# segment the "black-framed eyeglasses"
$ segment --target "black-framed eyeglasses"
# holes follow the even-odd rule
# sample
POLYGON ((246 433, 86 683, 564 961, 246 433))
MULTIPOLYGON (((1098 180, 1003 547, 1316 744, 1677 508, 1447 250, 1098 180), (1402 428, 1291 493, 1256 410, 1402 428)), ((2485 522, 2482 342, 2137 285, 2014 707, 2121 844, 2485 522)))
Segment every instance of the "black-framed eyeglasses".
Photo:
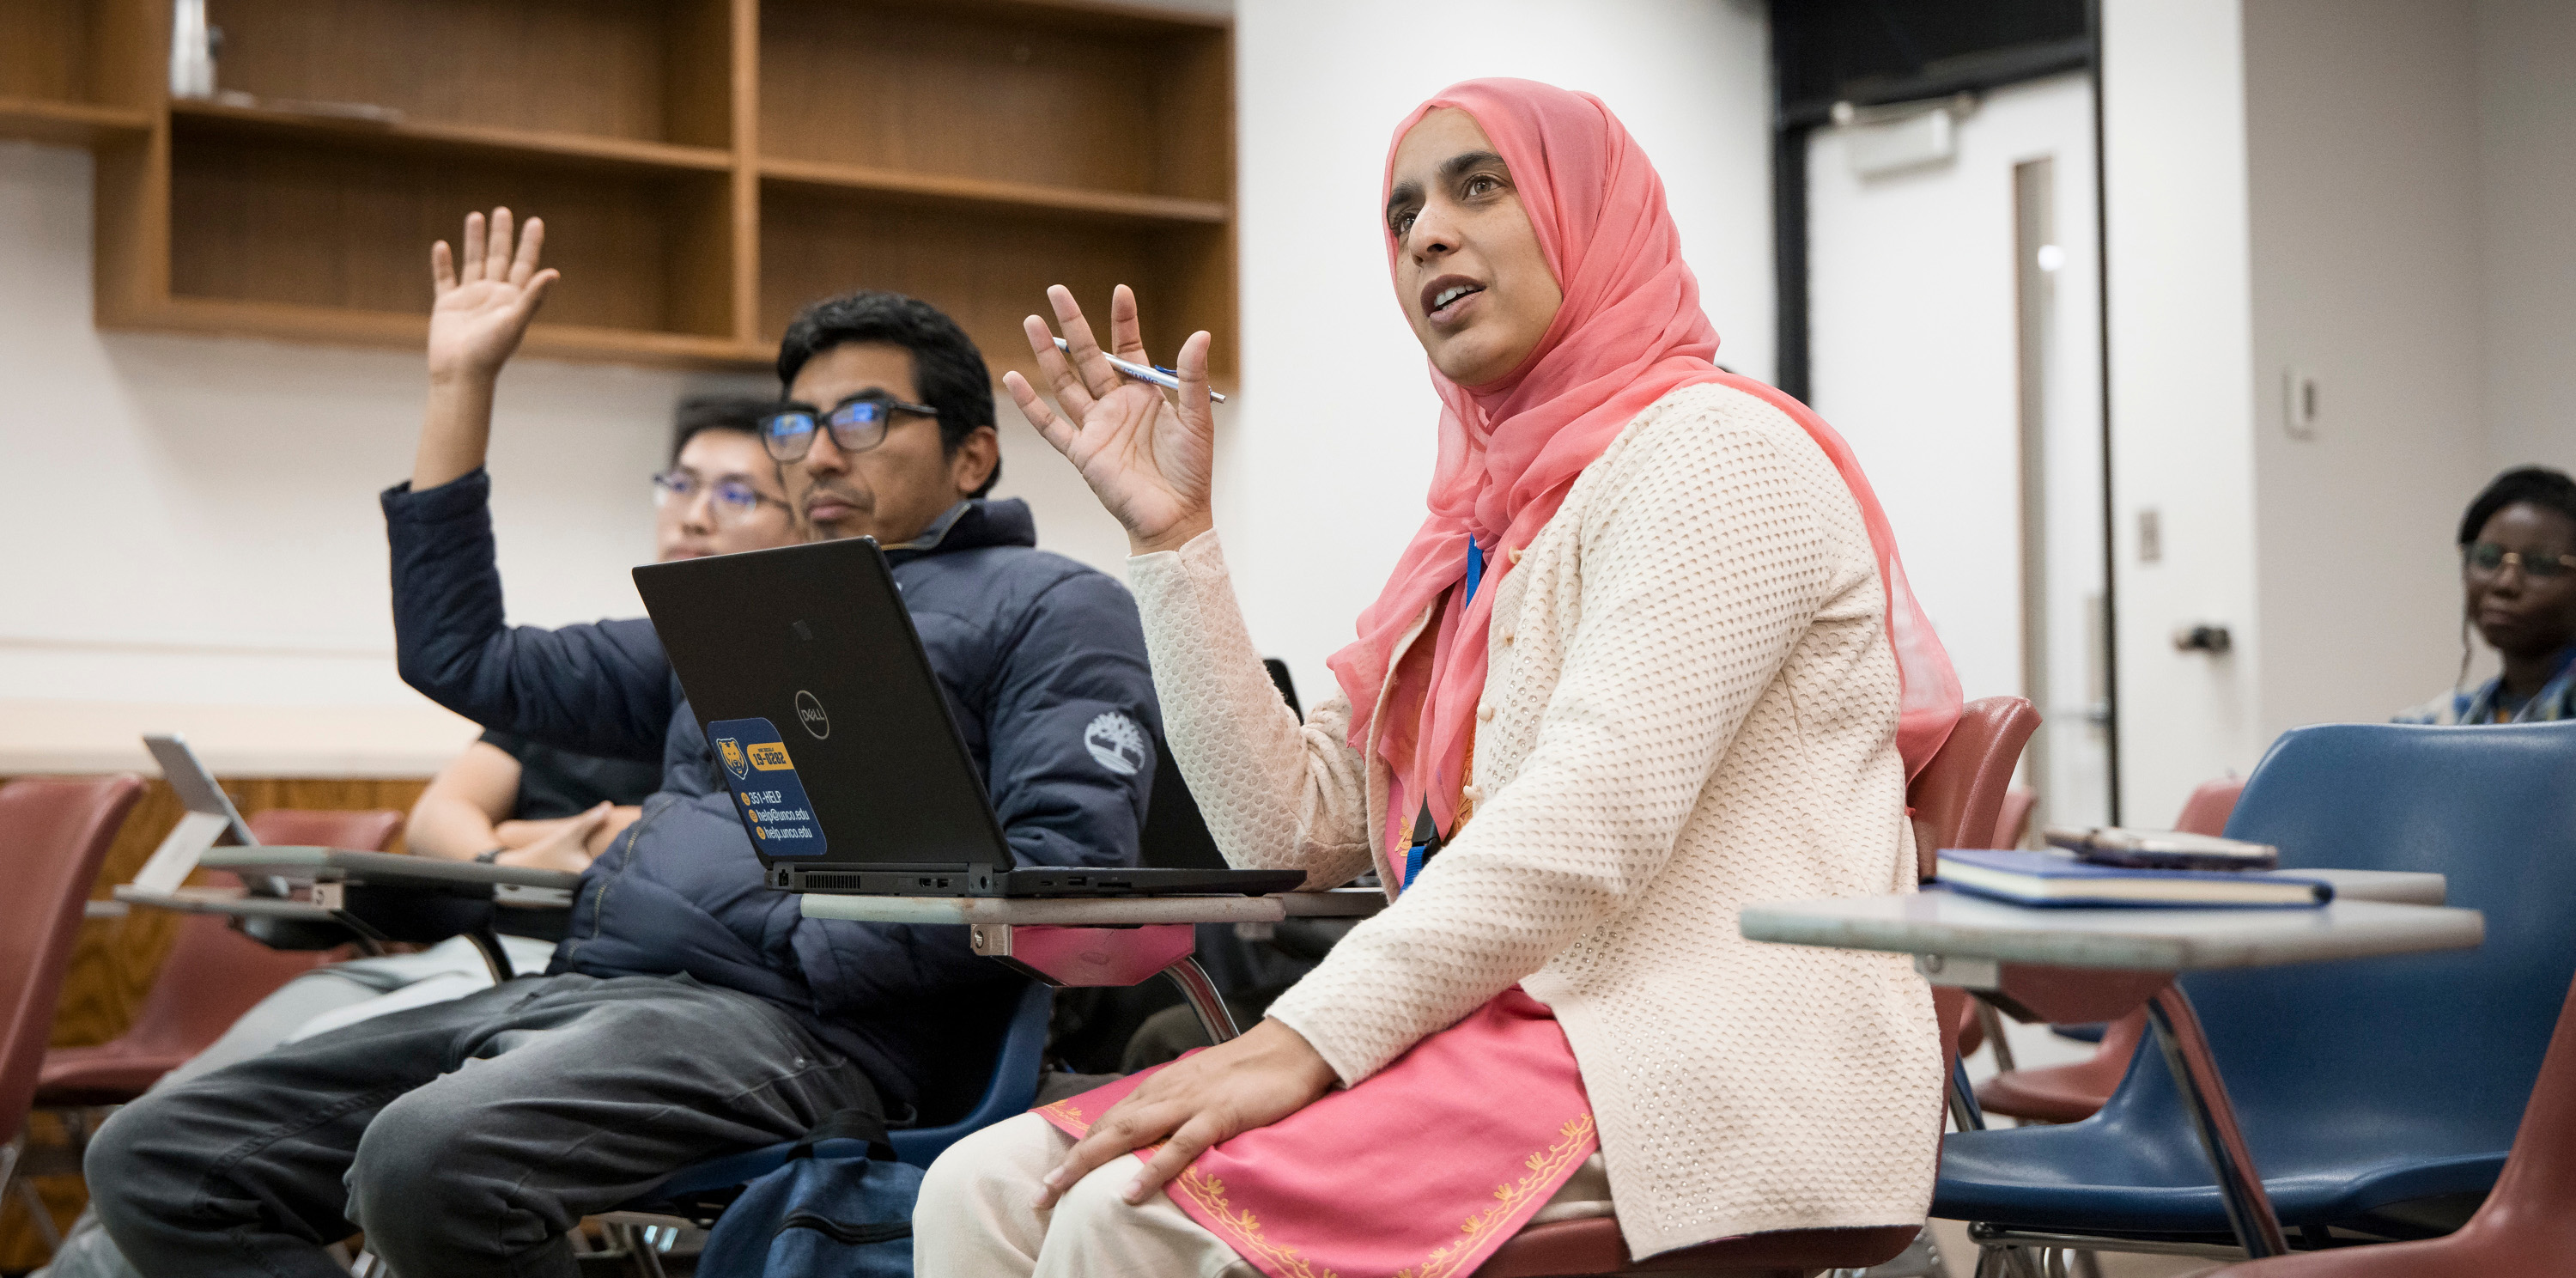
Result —
POLYGON ((788 503, 761 493, 739 477, 726 477, 708 481, 691 471, 676 466, 652 476, 656 509, 684 508, 703 492, 708 496, 713 518, 720 524, 733 525, 751 519, 765 504, 787 509, 788 503))
POLYGON ((2576 571, 2576 554, 2525 553, 2509 550, 2497 543, 2480 541, 2463 548, 2463 568, 2471 574, 2483 577, 2498 575, 2507 564, 2519 566, 2527 576, 2538 579, 2554 578, 2576 571))
POLYGON ((837 447, 844 452, 855 453, 874 448, 884 441, 894 414, 900 412, 936 419, 937 411, 930 406, 898 400, 880 391, 870 391, 849 397, 824 414, 804 405, 784 405, 760 418, 760 435, 769 455, 781 462, 794 462, 807 456, 819 426, 828 424, 837 447))

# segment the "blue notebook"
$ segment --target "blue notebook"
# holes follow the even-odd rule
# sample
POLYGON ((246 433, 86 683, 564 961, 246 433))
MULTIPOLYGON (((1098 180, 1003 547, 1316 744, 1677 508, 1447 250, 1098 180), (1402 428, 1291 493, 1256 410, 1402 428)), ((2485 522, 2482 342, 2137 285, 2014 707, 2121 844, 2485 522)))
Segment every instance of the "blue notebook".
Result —
POLYGON ((2279 873, 2159 870, 2098 865, 2057 852, 2010 850, 1944 850, 1939 853, 1937 880, 1952 890, 2031 907, 2316 908, 2333 900, 2332 885, 2320 880, 2279 873))

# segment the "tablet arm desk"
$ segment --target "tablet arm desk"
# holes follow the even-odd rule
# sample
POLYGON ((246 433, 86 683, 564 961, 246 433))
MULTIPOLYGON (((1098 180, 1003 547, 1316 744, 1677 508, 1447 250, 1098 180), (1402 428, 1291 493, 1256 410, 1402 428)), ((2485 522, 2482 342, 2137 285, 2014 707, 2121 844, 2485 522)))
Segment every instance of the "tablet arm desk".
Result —
POLYGON ((542 936, 548 922, 558 926, 581 876, 569 872, 320 847, 257 846, 209 849, 197 864, 245 877, 285 880, 285 896, 256 896, 239 889, 180 887, 161 893, 129 884, 115 889, 117 901, 179 911, 339 925, 349 930, 370 953, 381 953, 388 942, 434 942, 461 933, 474 944, 498 983, 516 975, 497 935, 504 920, 517 924, 506 930, 542 936))
POLYGON ((1386 897, 1373 887, 1259 896, 1192 896, 1073 898, 914 897, 805 894, 800 909, 809 918, 968 926, 972 950, 1056 987, 1114 987, 1138 984, 1159 973, 1177 985, 1214 1043, 1228 1041, 1240 1030, 1195 956, 1195 925, 1202 923, 1276 923, 1289 918, 1364 917, 1384 908, 1386 897))
POLYGON ((2145 1001, 2153 1036, 2212 1168, 2226 1213, 2245 1252, 2255 1257, 2284 1254, 2288 1246, 2190 999, 2171 978, 2178 973, 2474 948, 2484 940, 2483 916, 2476 911, 2404 902, 2441 900, 2446 886, 2438 875, 2325 871, 2337 885, 2338 899, 2320 908, 2279 910, 2026 908, 1933 888, 1909 894, 1746 905, 1739 913, 1739 932, 1750 941, 1907 953, 1932 984, 1964 987, 2047 1020, 2093 1020, 2145 1001), (2061 969, 2092 969, 2093 981, 2062 979, 2061 969))

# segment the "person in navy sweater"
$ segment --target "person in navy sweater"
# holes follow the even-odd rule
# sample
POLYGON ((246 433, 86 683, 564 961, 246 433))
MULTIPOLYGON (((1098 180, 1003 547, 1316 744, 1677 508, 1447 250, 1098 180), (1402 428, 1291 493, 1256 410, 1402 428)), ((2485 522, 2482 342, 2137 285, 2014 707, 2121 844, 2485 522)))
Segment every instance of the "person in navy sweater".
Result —
MULTIPOLYGON (((702 734, 647 619, 541 629, 506 625, 482 465, 497 378, 557 275, 539 267, 543 223, 468 217, 461 254, 436 246, 430 403, 412 480, 385 493, 400 672, 415 689, 487 727, 586 754, 660 760, 662 787, 583 876, 567 934, 545 975, 322 1034, 146 1097, 103 1126, 86 1165, 107 1232, 144 1275, 340 1275, 325 1248, 358 1230, 398 1274, 573 1275, 568 1229, 704 1159, 797 1137, 836 1110, 875 1104, 897 1119, 965 1108, 1019 991, 1018 977, 969 953, 963 929, 804 919, 791 895, 767 889, 702 734)), ((988 497, 999 463, 988 368, 957 324, 924 301, 861 291, 808 307, 783 338, 777 371, 791 405, 763 434, 793 511, 813 537, 875 536, 882 544, 1018 859, 1029 865, 1134 865, 1155 762, 1086 745, 1096 720, 1126 720, 1149 756, 1160 729, 1135 605, 1119 582, 1039 549, 1026 505, 988 497)))

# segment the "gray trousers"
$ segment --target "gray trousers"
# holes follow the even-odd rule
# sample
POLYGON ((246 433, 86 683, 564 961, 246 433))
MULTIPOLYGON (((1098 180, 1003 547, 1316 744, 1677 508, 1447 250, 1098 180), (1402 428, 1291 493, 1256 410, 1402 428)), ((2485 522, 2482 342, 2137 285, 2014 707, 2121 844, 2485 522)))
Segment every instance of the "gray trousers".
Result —
POLYGON ((576 1274, 567 1232, 582 1217, 629 1202, 692 1162, 798 1137, 835 1110, 874 1102, 866 1078, 779 1009, 752 997, 678 978, 560 976, 521 979, 462 999, 398 1012, 316 1036, 149 1094, 105 1123, 90 1147, 85 1169, 96 1210, 119 1250, 150 1278, 341 1278, 323 1247, 358 1230, 401 1278, 576 1274))
MULTIPOLYGON (((169 1088, 274 1049, 323 1017, 345 1024, 490 987, 488 968, 470 942, 459 936, 418 954, 352 960, 317 968, 294 978, 255 1005, 204 1050, 154 1082, 153 1089, 169 1088)), ((84 1207, 46 1267, 35 1270, 31 1278, 140 1278, 99 1224, 94 1208, 84 1207)), ((504 935, 500 940, 520 971, 541 971, 552 956, 552 945, 504 935)))

